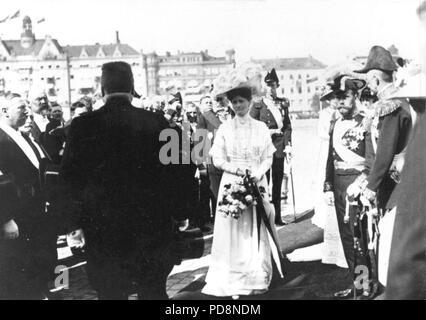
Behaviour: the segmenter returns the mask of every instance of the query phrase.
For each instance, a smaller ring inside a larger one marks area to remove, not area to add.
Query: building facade
[[[315,95],[318,96],[321,89],[321,85],[318,81],[327,66],[311,56],[307,57],[291,58],[265,59],[253,59],[252,61],[261,65],[265,71],[265,74],[273,68],[275,68],[280,81],[280,86],[278,90],[278,95],[286,98],[290,100],[291,111],[308,111],[319,108],[313,104],[319,103],[319,99],[315,99]]]
[[[121,60],[129,63],[132,67],[134,74],[136,91],[145,91],[145,82],[141,53],[126,44],[121,44],[117,32],[115,44],[103,44],[71,46],[61,46],[57,40],[47,35],[44,39],[37,39],[32,29],[32,23],[30,17],[26,16],[23,20],[21,37],[17,40],[0,40],[0,92],[15,91],[24,95],[43,91],[48,95],[49,99],[66,105],[73,102],[83,95],[92,95],[99,90],[102,64],[107,62]]]
[[[168,52],[162,56],[156,54],[155,52],[143,55],[144,67],[146,78],[146,95],[150,96],[167,94],[171,90],[179,91],[183,92],[187,99],[191,100],[190,96],[198,96],[206,90],[210,90],[212,82],[218,75],[235,67],[235,52],[232,48],[231,50],[226,51],[226,56],[222,57],[214,57],[210,55],[207,50],[199,52],[179,52],[173,55]]]

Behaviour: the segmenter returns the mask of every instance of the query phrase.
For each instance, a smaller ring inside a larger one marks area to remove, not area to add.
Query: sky
[[[18,39],[20,35],[23,15],[29,15],[33,21],[33,29],[38,39],[48,34],[57,39],[61,45],[80,44],[111,43],[115,41],[115,31],[119,30],[121,42],[129,44],[136,49],[146,53],[154,51],[160,54],[167,52],[208,50],[211,55],[223,56],[226,50],[232,48],[236,49],[236,60],[242,62],[254,58],[301,57],[310,55],[327,64],[333,64],[344,60],[353,55],[367,55],[370,48],[374,45],[381,45],[385,47],[395,44],[399,49],[402,56],[418,60],[425,45],[426,40],[415,11],[422,0],[155,0],[15,0],[2,3],[0,16],[0,20],[20,9],[21,17],[0,25],[0,35],[2,39]],[[40,18],[45,18],[45,23],[35,24]]]

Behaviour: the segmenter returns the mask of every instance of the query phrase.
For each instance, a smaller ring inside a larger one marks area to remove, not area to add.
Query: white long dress
[[[217,296],[226,296],[259,294],[268,290],[272,277],[272,255],[281,274],[278,251],[263,222],[260,226],[260,246],[258,242],[257,215],[256,208],[252,207],[245,210],[238,220],[225,216],[221,212],[216,213],[210,264],[206,279],[206,284],[201,293]],[[233,183],[237,178],[229,168],[249,168],[253,172],[259,169],[263,172],[267,171],[271,165],[275,149],[272,143],[269,132],[265,124],[249,117],[247,123],[242,125],[236,117],[221,125],[217,132],[215,140],[210,153],[212,155],[214,164],[225,170],[220,185],[218,201],[221,199],[225,184]],[[267,188],[267,180],[265,175],[257,185]],[[273,222],[274,216],[272,205],[268,210],[269,219]]]

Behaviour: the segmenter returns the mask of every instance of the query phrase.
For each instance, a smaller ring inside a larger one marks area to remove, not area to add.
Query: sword
[[[295,200],[294,183],[293,174],[291,161],[292,160],[287,157],[287,154],[285,154],[285,159],[287,163],[287,165],[289,165],[290,176],[291,182],[291,187],[293,206],[293,210],[294,218],[293,222],[296,222],[297,217],[296,216],[296,205]]]

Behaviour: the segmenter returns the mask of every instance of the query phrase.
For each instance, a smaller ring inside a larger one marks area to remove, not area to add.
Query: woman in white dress
[[[256,207],[248,207],[242,214],[238,220],[217,211],[215,222],[210,266],[206,278],[206,284],[201,293],[221,297],[260,294],[268,290],[272,277],[274,260],[278,270],[282,276],[281,267],[277,248],[264,223],[260,223],[260,240],[258,236],[257,217]],[[236,116],[221,125],[218,129],[214,143],[210,151],[214,165],[224,171],[219,190],[218,201],[222,198],[224,185],[232,183],[249,169],[258,186],[262,186],[267,190],[267,180],[265,174],[272,165],[273,154],[275,150],[268,130],[265,124],[250,117],[249,112],[251,101],[251,89],[248,85],[236,87],[227,92],[227,96],[232,103]],[[266,211],[274,233],[274,211],[268,202],[264,201]]]

